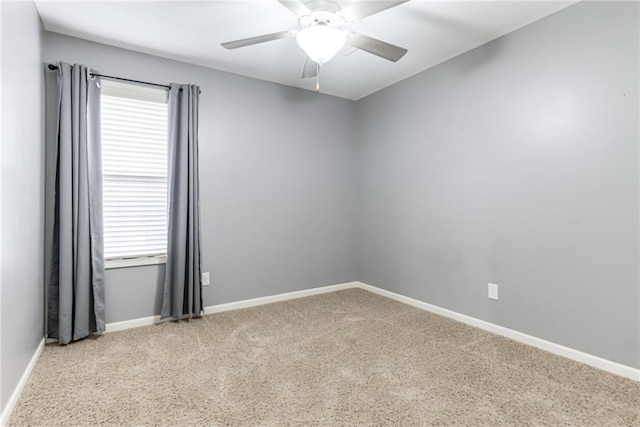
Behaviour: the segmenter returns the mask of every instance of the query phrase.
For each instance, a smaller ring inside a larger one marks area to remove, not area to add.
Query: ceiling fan
[[[296,15],[298,19],[299,29],[284,31],[222,43],[221,46],[227,49],[234,49],[285,38],[295,38],[298,44],[307,54],[303,68],[301,78],[319,77],[320,66],[329,61],[346,45],[362,50],[395,63],[407,53],[407,49],[396,46],[362,34],[342,29],[343,26],[406,2],[409,0],[376,0],[360,1],[341,7],[337,2],[344,3],[339,1],[335,2],[327,0],[312,0],[304,3],[300,0],[276,0]],[[316,91],[319,91],[319,84],[317,80]]]

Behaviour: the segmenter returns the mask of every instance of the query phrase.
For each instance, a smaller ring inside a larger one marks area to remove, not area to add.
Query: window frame
[[[165,255],[156,255],[154,256],[143,256],[124,258],[113,258],[105,259],[105,269],[111,269],[132,267],[141,266],[155,265],[166,264],[167,256]]]

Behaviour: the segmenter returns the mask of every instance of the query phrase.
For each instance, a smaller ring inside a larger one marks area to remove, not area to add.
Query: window
[[[158,263],[166,260],[167,238],[167,201],[168,147],[167,90],[101,79],[101,122],[104,226],[104,249],[107,268]]]

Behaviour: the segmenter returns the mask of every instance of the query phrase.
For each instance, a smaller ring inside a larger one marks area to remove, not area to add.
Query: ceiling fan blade
[[[291,31],[284,31],[282,32],[274,33],[243,39],[222,43],[221,42],[221,46],[227,49],[234,49],[275,40],[292,37]]]
[[[305,4],[298,0],[276,0],[288,9],[295,14],[299,16],[310,15],[311,11]]]
[[[360,0],[340,10],[340,14],[348,21],[356,21],[409,1],[410,0]]]
[[[301,76],[302,79],[316,77],[318,68],[317,63],[316,63],[307,57],[305,55],[305,60]]]
[[[402,48],[358,33],[350,33],[347,39],[346,44],[375,55],[393,62],[397,62],[401,58],[407,53],[407,49]]]

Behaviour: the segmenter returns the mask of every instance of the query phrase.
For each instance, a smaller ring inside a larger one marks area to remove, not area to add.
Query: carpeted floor
[[[640,384],[550,354],[359,289],[343,291],[208,316],[188,322],[170,323],[107,334],[63,347],[47,345],[10,420],[11,425],[278,425],[575,425],[607,426],[640,425]]]

